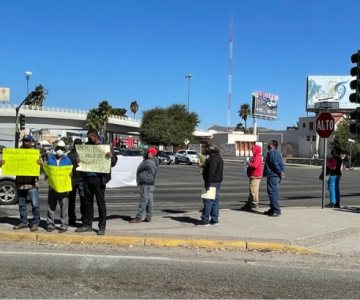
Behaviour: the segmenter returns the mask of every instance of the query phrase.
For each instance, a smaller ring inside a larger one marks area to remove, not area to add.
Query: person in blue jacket
[[[278,143],[276,140],[271,140],[268,145],[268,152],[266,157],[263,175],[267,178],[267,190],[268,196],[270,200],[270,209],[263,213],[271,217],[277,217],[281,215],[281,212],[279,200],[279,192],[281,179],[285,176],[284,173],[284,165],[280,153],[277,151]]]
[[[57,204],[58,202],[60,206],[60,216],[61,226],[58,231],[61,233],[68,231],[68,204],[69,192],[62,192],[60,193],[56,191],[51,187],[49,187],[48,196],[48,202],[47,225],[47,231],[51,232],[55,230],[55,215]],[[71,166],[72,162],[66,154],[66,147],[65,142],[61,140],[57,142],[54,150],[55,154],[50,155],[47,160],[47,164],[50,166]]]

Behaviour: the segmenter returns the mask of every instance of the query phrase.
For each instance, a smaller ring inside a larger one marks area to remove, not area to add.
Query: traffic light
[[[25,130],[25,116],[24,114],[20,114],[19,119],[20,126],[20,130]]]
[[[350,121],[349,130],[351,134],[356,135],[360,134],[360,108],[357,108],[357,109],[353,111],[349,114],[350,117]]]
[[[351,58],[351,62],[356,64],[356,66],[352,68],[351,68],[350,72],[351,76],[356,77],[356,79],[351,81],[350,84],[350,88],[356,92],[351,94],[350,94],[349,98],[350,102],[355,103],[360,103],[360,50],[358,50],[358,52],[352,55]]]

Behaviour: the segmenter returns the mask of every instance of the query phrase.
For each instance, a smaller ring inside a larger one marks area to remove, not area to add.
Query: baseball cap
[[[155,156],[157,154],[157,150],[155,148],[151,147],[149,147],[147,151],[149,153]]]
[[[30,135],[25,135],[22,139],[22,141],[27,141],[32,142],[33,140],[32,136]]]

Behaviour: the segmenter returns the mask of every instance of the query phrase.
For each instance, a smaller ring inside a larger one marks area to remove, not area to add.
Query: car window
[[[188,151],[188,154],[195,155],[197,155],[197,152],[195,151]]]

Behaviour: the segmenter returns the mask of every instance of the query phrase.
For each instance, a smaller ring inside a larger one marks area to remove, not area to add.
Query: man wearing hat
[[[38,190],[39,180],[39,176],[16,176],[16,183],[18,195],[19,203],[20,223],[12,228],[16,230],[27,228],[29,228],[29,224],[27,216],[27,199],[29,198],[31,202],[32,208],[33,220],[29,231],[37,231],[40,221],[40,206]],[[33,146],[33,139],[31,135],[25,135],[22,139],[22,146],[19,148],[26,149],[31,149]],[[0,163],[1,167],[5,162],[3,159]],[[41,165],[41,160],[39,157],[38,164]]]
[[[198,225],[203,226],[210,226],[210,224],[217,225],[219,222],[219,200],[220,193],[221,183],[223,179],[223,167],[224,163],[219,153],[219,147],[213,144],[209,146],[209,157],[206,161],[203,171],[204,187],[207,192],[211,187],[215,188],[215,199],[207,199],[203,198],[203,207],[202,211],[201,220]]]
[[[58,192],[53,188],[49,186],[48,197],[48,202],[47,225],[47,231],[51,232],[55,230],[55,215],[57,204],[59,202],[60,210],[60,216],[61,226],[58,233],[66,232],[68,228],[68,192]],[[71,166],[72,164],[71,160],[67,157],[66,153],[67,149],[64,141],[60,140],[54,146],[54,154],[49,156],[46,163],[50,166]]]
[[[154,205],[153,194],[155,187],[155,180],[158,168],[158,160],[155,158],[157,154],[157,150],[153,147],[149,147],[147,153],[147,157],[142,161],[138,167],[137,172],[137,183],[140,188],[140,197],[138,207],[138,211],[135,218],[134,218],[128,222],[133,223],[141,223],[142,221],[143,214],[146,213],[145,222],[151,222],[153,210]]]

